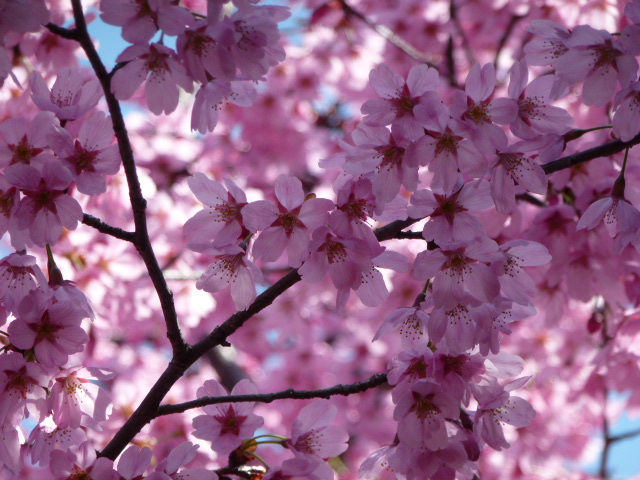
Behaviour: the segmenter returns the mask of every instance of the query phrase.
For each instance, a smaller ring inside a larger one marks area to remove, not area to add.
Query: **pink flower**
[[[66,364],[69,356],[82,351],[89,338],[85,331],[79,326],[84,317],[84,313],[73,304],[60,302],[52,303],[48,294],[39,291],[27,301],[23,301],[16,312],[16,319],[9,326],[8,330],[10,342],[16,347],[24,350],[33,348],[38,361],[47,366],[62,366]]]
[[[82,209],[76,200],[66,193],[73,179],[72,174],[57,161],[49,161],[40,170],[32,166],[19,164],[13,165],[11,169],[7,170],[6,177],[9,182],[22,190],[24,195],[16,210],[15,215],[18,229],[28,229],[31,241],[40,246],[47,244],[54,244],[62,234],[64,228],[74,230],[83,217]]]
[[[90,195],[100,194],[106,192],[107,186],[105,175],[113,175],[118,172],[120,165],[120,158],[117,145],[111,143],[114,136],[110,118],[105,116],[104,112],[96,112],[82,124],[78,135],[78,139],[74,142],[67,130],[57,129],[58,135],[51,135],[52,147],[59,157],[67,162],[72,172],[77,176],[76,180],[78,191]]]
[[[152,455],[152,450],[147,446],[142,448],[136,445],[132,445],[126,449],[118,459],[117,468],[118,473],[126,480],[133,480],[139,478],[141,478],[147,469],[151,465]]]
[[[43,366],[35,362],[27,362],[21,353],[14,352],[0,354],[0,424],[12,426],[17,426],[23,419],[27,412],[36,417],[36,421],[40,420],[40,414],[45,411],[46,388],[49,386],[50,376]]]
[[[333,202],[327,199],[311,198],[306,199],[302,188],[302,184],[298,178],[282,175],[275,181],[275,194],[278,202],[278,206],[266,201],[259,201],[248,204],[242,210],[242,216],[245,224],[251,232],[261,231],[252,248],[252,252],[255,257],[260,257],[267,262],[276,261],[286,250],[288,257],[288,266],[299,267],[309,254],[309,243],[311,234],[316,228],[328,224],[328,211],[334,207]]]
[[[89,442],[85,442],[77,449],[76,453],[69,451],[55,450],[51,452],[50,468],[51,472],[59,478],[81,478],[84,480],[118,480],[119,476],[117,472],[113,469],[113,461],[104,457],[97,458],[95,447]]]
[[[523,60],[514,64],[511,70],[508,92],[510,97],[516,100],[518,104],[518,111],[517,118],[509,125],[513,134],[523,139],[534,139],[542,134],[548,133],[563,134],[570,130],[570,126],[573,120],[567,111],[559,107],[552,106],[548,104],[560,97],[563,92],[554,93],[557,88],[558,78],[552,75],[539,76],[527,86],[528,78],[528,66]]]
[[[566,43],[572,33],[565,27],[553,21],[544,19],[533,19],[527,29],[528,31],[544,38],[536,39],[525,45],[524,49],[527,63],[532,65],[545,66],[550,65],[554,67],[557,65],[558,61],[568,50]]]
[[[267,474],[263,478],[263,480],[332,480],[336,477],[334,471],[328,464],[314,456],[298,454],[295,458],[284,461],[281,467],[271,468]]]
[[[247,204],[246,195],[232,180],[225,179],[226,188],[216,180],[212,180],[202,173],[198,172],[187,180],[190,188],[198,200],[208,207],[200,211],[187,221],[184,226],[184,233],[190,249],[201,252],[201,248],[222,246],[236,242],[248,233],[244,227],[242,220],[241,210]]]
[[[49,415],[33,429],[29,437],[30,451],[30,456],[33,463],[37,463],[41,467],[48,467],[50,462],[50,455],[53,450],[69,451],[78,447],[88,440],[84,429],[80,428],[74,429],[67,428],[63,429],[58,427]]]
[[[244,81],[223,82],[211,81],[201,86],[196,94],[192,112],[191,123],[191,129],[196,130],[203,134],[213,131],[218,121],[218,113],[227,101],[240,106],[251,106],[257,95],[254,84]]]
[[[49,396],[49,407],[53,414],[53,419],[58,427],[75,429],[82,425],[97,426],[101,422],[107,419],[111,399],[105,390],[100,388],[97,382],[112,378],[113,374],[94,368],[72,367],[61,371],[55,375],[55,380]]]
[[[231,43],[232,37],[214,39],[207,31],[207,21],[199,20],[179,36],[177,42],[177,50],[184,64],[189,75],[198,82],[205,84],[215,79],[216,83],[221,82],[228,82],[236,78],[236,65],[227,48]]]
[[[418,343],[424,342],[427,329],[429,322],[429,315],[420,307],[413,306],[397,309],[390,313],[380,327],[372,340],[373,342],[386,335],[392,331],[397,330],[402,340],[403,345],[408,346]],[[431,339],[431,334],[427,338]]]
[[[38,286],[45,287],[48,282],[45,276],[37,264],[35,257],[30,255],[17,253],[13,253],[0,260],[0,298],[8,311],[15,311],[22,300],[36,290]]]
[[[511,396],[509,392],[520,387],[528,381],[530,377],[523,377],[508,384],[504,387],[496,384],[484,386],[479,385],[475,387],[474,395],[478,401],[478,410],[474,418],[475,428],[479,430],[482,438],[491,447],[499,451],[511,445],[506,441],[502,428],[503,423],[519,427],[523,427],[529,425],[535,417],[535,411],[529,402],[517,396]]]
[[[332,234],[328,227],[320,227],[314,231],[310,245],[311,255],[300,268],[299,272],[303,280],[312,283],[321,281],[328,273],[333,283],[339,292],[348,293],[350,289],[358,289],[362,282],[362,274],[370,269],[372,265],[372,259],[382,251],[373,252],[367,243],[361,240],[353,238],[345,238]],[[380,249],[384,248],[378,245]]]
[[[615,100],[617,107],[613,119],[613,131],[622,141],[626,142],[632,140],[640,131],[640,82],[636,81],[632,81],[616,95]]]
[[[260,428],[264,422],[263,418],[251,413],[256,402],[241,402],[237,403],[223,403],[202,407],[206,414],[193,418],[194,436],[212,442],[212,449],[220,454],[228,454],[238,447],[243,441],[252,437],[256,429]],[[208,380],[197,390],[198,398],[227,396],[227,392],[216,380]],[[233,389],[230,395],[248,395],[257,393],[257,388],[249,381],[243,378]]]
[[[323,459],[338,456],[347,449],[348,434],[341,426],[329,425],[334,421],[338,408],[325,401],[315,401],[302,409],[292,427],[291,439],[287,441],[287,445],[293,450],[304,454],[315,455]]]
[[[28,231],[18,229],[15,216],[15,212],[20,200],[20,194],[19,189],[9,183],[6,179],[4,175],[0,174],[0,234],[3,235],[8,232],[11,238],[11,244],[16,251],[23,250],[29,242],[28,235]]]
[[[50,14],[44,0],[27,0],[18,2],[6,1],[2,1],[2,15],[0,15],[0,37],[5,37],[6,31],[12,31],[21,33],[32,32],[37,32],[45,25],[49,22]]]
[[[247,258],[246,251],[236,245],[227,245],[223,247],[202,252],[215,254],[214,260],[196,283],[196,288],[214,293],[229,287],[231,291],[231,295],[238,310],[244,310],[249,307],[256,297],[256,288],[255,283],[262,280],[262,274],[256,265]]]
[[[53,159],[53,157],[46,149],[49,143],[49,136],[57,122],[53,113],[49,112],[41,112],[30,122],[23,118],[12,118],[1,123],[0,130],[3,140],[0,144],[0,166],[7,166],[17,164],[30,165],[33,160],[42,163]]]
[[[201,468],[185,469],[178,472],[181,467],[189,463],[195,458],[199,445],[195,445],[188,441],[180,444],[171,450],[166,459],[160,461],[155,471],[147,476],[145,480],[180,480],[184,479],[195,480],[219,480],[216,473],[208,469]]]
[[[496,150],[505,146],[507,142],[506,134],[497,124],[511,124],[517,115],[518,108],[515,100],[504,98],[490,99],[496,84],[495,68],[491,63],[485,65],[481,68],[479,64],[474,65],[468,73],[464,92],[456,91],[451,111],[453,116],[462,120],[464,126],[470,130],[470,137],[486,155],[492,155]]]
[[[493,168],[490,180],[491,190],[491,195],[499,212],[510,212],[516,207],[516,183],[531,193],[547,194],[547,177],[543,169],[535,160],[538,154],[531,153],[525,154],[525,152],[530,152],[542,147],[541,143],[547,138],[543,136],[540,141],[526,142],[518,142],[498,152],[492,163]]]
[[[440,450],[446,448],[448,444],[448,435],[444,419],[457,419],[459,415],[459,402],[429,380],[419,380],[413,386],[410,391],[399,398],[394,412],[394,418],[398,423],[398,436],[401,442],[404,442],[416,449],[424,447],[431,450]]]
[[[32,92],[31,97],[33,101],[41,110],[53,112],[59,120],[75,120],[96,106],[102,95],[101,85],[96,78],[89,78],[77,69],[63,69],[58,74],[54,85],[50,90],[42,76],[37,72],[30,73],[29,82]]]
[[[636,80],[638,68],[638,64],[634,56],[624,52],[622,45],[608,33],[602,30],[597,30],[587,25],[578,25],[573,31],[570,38],[566,41],[566,45],[569,49],[556,64],[556,75],[570,82],[584,81],[583,92],[583,102],[587,105],[601,106],[611,101],[615,92],[617,80],[623,88],[630,82]]]
[[[179,62],[174,51],[159,43],[154,43],[150,45],[132,45],[122,52],[117,59],[118,62],[128,62],[125,66],[115,72],[112,78],[111,86],[114,94],[119,100],[125,100],[131,97],[140,85],[146,80],[145,89],[149,111],[157,115],[163,113],[168,114],[174,111],[178,105],[179,95],[178,85],[187,92],[193,92],[193,81],[188,77],[184,68]]]
[[[478,237],[470,242],[452,243],[438,250],[420,252],[417,256],[412,270],[413,278],[421,281],[433,278],[433,297],[436,308],[447,310],[455,307],[459,304],[466,305],[470,304],[477,305],[488,302],[490,303],[498,296],[500,289],[498,278],[485,263],[490,263],[501,258],[497,244],[492,240],[486,237]]]
[[[411,204],[406,211],[411,218],[420,218],[429,217],[429,221],[425,225],[423,229],[423,235],[426,240],[432,240],[441,246],[456,241],[467,241],[485,234],[483,225],[476,216],[467,212],[485,210],[491,207],[493,203],[489,193],[489,183],[482,181],[475,181],[462,185],[459,181],[460,188],[450,195],[435,193],[429,190],[418,190],[411,198]]]
[[[410,148],[408,153],[410,161],[420,165],[428,165],[430,170],[434,175],[431,187],[446,194],[452,193],[458,179],[459,171],[474,177],[480,177],[486,172],[487,164],[484,156],[478,149],[475,144],[464,137],[468,135],[456,119],[452,118],[448,107],[444,105],[436,94],[426,96],[421,104],[415,107],[414,112],[419,123],[427,130],[427,134],[418,139]]]
[[[369,100],[363,104],[361,111],[365,116],[363,122],[368,125],[382,127],[393,123],[401,126],[403,132],[413,140],[423,134],[421,127],[414,117],[414,107],[422,102],[420,96],[429,91],[435,91],[439,82],[439,77],[436,70],[425,65],[417,65],[412,68],[405,83],[404,78],[392,71],[385,63],[371,71],[369,76],[370,84],[381,98]]]
[[[123,27],[122,36],[125,40],[131,43],[142,44],[150,41],[160,27],[166,35],[173,36],[180,34],[186,27],[194,21],[193,15],[186,9],[175,4],[169,0],[106,0],[100,2],[101,18],[105,23]]]

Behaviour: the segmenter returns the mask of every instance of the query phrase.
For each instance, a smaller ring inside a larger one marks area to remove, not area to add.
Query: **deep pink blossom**
[[[220,454],[228,454],[240,445],[242,441],[251,438],[257,428],[261,427],[264,422],[262,418],[252,412],[255,402],[241,402],[239,403],[225,403],[210,405],[202,407],[206,414],[197,416],[193,419],[194,436],[211,442],[212,449]],[[216,380],[207,380],[197,393],[199,398],[206,397],[219,397],[227,395],[227,391]],[[256,394],[258,389],[249,381],[245,379],[239,382],[232,390],[231,395]]]

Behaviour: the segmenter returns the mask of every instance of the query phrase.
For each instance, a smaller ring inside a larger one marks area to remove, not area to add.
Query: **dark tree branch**
[[[85,52],[102,86],[111,116],[114,129],[127,181],[134,219],[135,231],[133,242],[144,262],[160,301],[167,329],[167,336],[171,344],[174,355],[184,352],[187,347],[180,329],[172,293],[167,284],[152,247],[147,227],[146,214],[146,201],[142,193],[132,149],[119,102],[111,91],[111,79],[95,48],[87,30],[84,14],[80,0],[72,0],[73,13],[76,24],[77,40]]]
[[[83,216],[82,223],[83,223],[94,228],[102,233],[112,236],[119,239],[133,243],[135,239],[135,233],[133,232],[126,231],[117,227],[114,227],[91,215],[85,213]]]
[[[79,41],[80,36],[77,29],[69,29],[56,25],[52,23],[48,23],[45,27],[51,32],[65,39]]]
[[[289,389],[277,392],[265,394],[241,395],[234,395],[222,397],[205,397],[195,400],[178,404],[171,404],[163,405],[158,408],[157,416],[167,415],[177,413],[181,413],[188,410],[209,405],[224,403],[247,402],[253,402],[270,403],[276,400],[285,399],[300,399],[329,398],[336,395],[346,396],[363,392],[367,390],[381,385],[387,382],[387,374],[375,374],[367,380],[346,385],[340,384],[327,388],[315,390],[299,390]]]
[[[619,140],[612,141],[587,150],[563,157],[557,160],[546,163],[542,167],[546,174],[549,174],[578,165],[597,158],[610,156],[640,143],[640,134],[627,142],[623,142]]]

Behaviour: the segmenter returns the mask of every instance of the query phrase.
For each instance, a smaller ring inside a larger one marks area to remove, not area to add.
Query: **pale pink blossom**
[[[177,5],[169,0],[104,0],[100,2],[101,18],[105,23],[122,27],[122,38],[131,43],[140,44],[148,42],[156,33],[161,28],[166,35],[173,36],[180,34],[184,29],[194,21],[193,15],[185,8]]]
[[[238,403],[225,403],[210,405],[203,407],[206,415],[196,416],[193,420],[194,436],[211,442],[212,449],[220,454],[228,454],[238,447],[243,441],[252,437],[255,431],[263,425],[264,421],[260,416],[252,413],[255,402],[240,402]],[[208,380],[197,390],[198,398],[209,397],[219,397],[227,395],[227,391],[216,380]],[[257,388],[249,381],[243,378],[233,389],[230,395],[242,395],[257,394]]]
[[[113,374],[94,368],[72,367],[61,371],[55,375],[55,381],[51,389],[48,401],[55,422],[58,427],[74,429],[84,425],[95,427],[101,422],[107,419],[110,408],[111,400],[109,395],[104,389],[99,387],[98,382],[113,378]]]
[[[435,91],[439,82],[439,76],[436,70],[425,65],[415,65],[409,73],[406,82],[403,77],[393,72],[385,63],[370,72],[369,79],[370,83],[380,98],[369,100],[363,104],[361,111],[365,116],[363,122],[368,125],[382,127],[393,123],[400,125],[405,133],[414,140],[422,134],[422,128],[414,116],[414,107],[420,104],[422,95],[429,91]]]
[[[10,342],[16,347],[24,350],[33,348],[37,360],[42,364],[48,366],[62,366],[66,364],[69,356],[82,351],[89,338],[80,325],[85,314],[74,305],[69,303],[52,303],[48,294],[38,291],[39,292],[21,303],[16,313],[16,318],[9,326],[8,330]]]
[[[510,97],[518,102],[518,113],[516,119],[509,125],[513,134],[523,139],[534,139],[540,135],[548,133],[563,134],[570,130],[570,126],[573,120],[567,111],[559,107],[548,105],[563,94],[565,90],[554,93],[557,88],[558,78],[552,75],[546,75],[537,78],[527,85],[528,79],[528,66],[523,60],[515,63],[511,70],[508,92]]]
[[[573,31],[570,38],[566,41],[566,45],[569,49],[556,64],[556,75],[572,83],[584,81],[582,97],[586,105],[602,106],[611,101],[618,82],[623,88],[637,78],[638,64],[634,56],[624,52],[623,48],[619,41],[603,30],[597,30],[587,25],[578,25]]]
[[[545,66],[550,65],[554,67],[557,65],[558,61],[568,50],[566,43],[572,33],[566,27],[547,19],[533,19],[527,29],[528,31],[542,37],[534,40],[525,45],[524,50],[527,63],[532,65]]]
[[[262,281],[262,274],[256,265],[248,259],[246,251],[236,245],[229,245],[202,252],[215,254],[214,260],[196,283],[197,288],[211,293],[215,293],[229,287],[237,310],[244,310],[248,308],[256,297],[256,282]]]
[[[228,50],[233,38],[232,36],[222,37],[215,39],[207,32],[207,21],[199,20],[178,36],[177,45],[177,50],[184,64],[189,75],[195,80],[202,84],[206,84],[213,80],[217,82],[228,82],[236,79],[236,67],[235,62]]]
[[[32,100],[41,110],[53,112],[59,120],[74,120],[80,117],[96,106],[102,95],[101,86],[97,78],[90,78],[77,69],[63,69],[58,74],[56,80],[50,90],[41,74],[37,72],[32,72],[29,78]]]
[[[58,123],[53,113],[49,112],[41,112],[29,122],[22,117],[8,119],[0,124],[0,134],[4,140],[0,144],[0,166],[6,167],[16,164],[30,165],[34,161],[41,163],[52,160],[54,156],[47,150],[49,134],[53,132],[54,126]]]
[[[447,194],[452,193],[458,181],[459,171],[474,177],[481,177],[487,169],[487,162],[484,155],[473,142],[465,138],[468,134],[457,121],[451,117],[449,108],[443,104],[436,94],[429,95],[418,105],[414,109],[415,116],[419,124],[428,132],[412,145],[407,153],[410,161],[420,165],[428,165],[429,170],[433,173],[432,188]]]
[[[429,217],[429,221],[425,225],[423,229],[423,235],[426,240],[432,240],[441,246],[456,241],[467,241],[485,234],[484,227],[478,218],[468,211],[476,211],[485,210],[494,205],[489,194],[489,184],[484,181],[474,181],[463,185],[460,180],[458,189],[450,195],[434,192],[426,189],[415,192],[411,199],[411,204],[407,209],[408,215],[412,218],[420,218]]]
[[[491,196],[498,212],[512,212],[516,205],[516,183],[530,193],[547,194],[547,177],[543,169],[536,161],[538,154],[533,152],[544,146],[540,143],[546,141],[546,136],[542,136],[539,141],[526,141],[518,142],[497,152],[492,164],[492,171],[490,180]]]
[[[0,260],[0,298],[8,311],[14,311],[24,298],[32,294],[39,287],[45,287],[48,283],[44,274],[38,265],[35,257],[31,255],[19,253],[13,253]]]
[[[228,102],[241,106],[251,106],[257,95],[255,87],[252,83],[245,81],[239,81],[225,82],[211,81],[201,86],[195,96],[191,120],[191,129],[196,130],[203,134],[213,131],[217,125],[220,109]]]
[[[633,139],[640,131],[640,82],[636,81],[632,81],[616,95],[615,100],[617,108],[614,114],[612,123],[613,127],[613,131],[622,141],[627,142]]]
[[[347,449],[348,434],[343,427],[331,424],[335,419],[337,412],[337,407],[324,401],[317,400],[303,408],[294,422],[292,428],[291,438],[287,441],[287,445],[293,450],[304,454],[315,455],[323,459],[338,456]]]
[[[113,469],[113,461],[104,457],[97,458],[95,447],[89,442],[84,442],[79,448],[74,451],[53,450],[51,453],[50,468],[51,472],[58,478],[68,479],[69,478],[81,478],[84,480],[119,480],[119,474]]]
[[[335,476],[334,470],[325,462],[313,456],[298,454],[295,458],[286,460],[283,462],[281,467],[277,467],[271,468],[267,474],[262,478],[265,480],[333,480]]]
[[[118,172],[120,165],[120,157],[117,145],[112,143],[114,135],[110,117],[105,116],[104,112],[96,112],[83,123],[78,134],[78,139],[74,141],[66,129],[57,128],[57,135],[51,135],[52,146],[58,157],[65,161],[74,175],[78,190],[82,193],[94,195],[106,192],[107,186],[105,175],[113,175]]]
[[[50,14],[46,4],[43,0],[30,0],[20,1],[2,0],[0,3],[0,38],[4,37],[8,31],[12,31],[21,33],[32,32],[36,32],[49,22]]]
[[[247,203],[246,195],[232,180],[225,179],[226,188],[218,181],[209,179],[205,174],[198,172],[188,179],[189,187],[194,194],[207,208],[198,212],[184,224],[184,234],[190,249],[200,252],[202,248],[210,246],[214,247],[236,242],[248,233],[242,222],[241,210]]]
[[[21,353],[13,352],[0,354],[0,424],[16,427],[20,423],[27,413],[38,421],[41,413],[45,411],[46,388],[48,388],[50,381],[50,376],[43,366],[35,362],[27,362]]]
[[[166,458],[159,462],[155,471],[145,477],[148,480],[181,480],[185,479],[194,480],[218,480],[217,474],[209,469],[201,468],[195,468],[185,469],[178,471],[181,467],[189,463],[195,458],[199,445],[195,445],[190,442],[183,442],[171,450]]]
[[[152,458],[152,450],[147,446],[141,447],[137,445],[132,445],[126,449],[118,459],[116,468],[121,477],[122,477],[126,480],[133,480],[142,477],[146,470],[150,467]]]
[[[267,262],[276,261],[286,250],[288,257],[288,266],[299,267],[309,254],[309,244],[311,233],[317,228],[327,224],[329,216],[327,212],[334,207],[333,202],[327,199],[313,198],[306,198],[299,178],[282,175],[275,181],[275,193],[277,200],[277,206],[267,201],[259,201],[250,203],[242,209],[242,217],[245,224],[250,231],[254,232],[261,231],[252,248],[252,253],[256,258],[260,257]]]
[[[118,62],[128,62],[124,66],[116,71],[112,78],[111,85],[112,91],[118,100],[126,100],[130,98],[144,81],[148,107],[151,112],[159,116],[161,113],[170,114],[176,109],[179,99],[179,87],[190,93],[193,89],[193,82],[188,76],[184,67],[180,64],[174,51],[158,42],[150,45],[133,45],[124,50],[117,59]]]
[[[30,451],[30,455],[32,462],[37,463],[41,467],[48,467],[50,462],[50,455],[53,450],[67,451],[78,447],[84,442],[88,440],[85,430],[81,428],[74,429],[66,428],[59,428],[49,415],[33,429],[29,437]]]
[[[530,403],[519,397],[510,395],[510,391],[520,387],[529,380],[529,377],[523,377],[508,384],[504,387],[499,385],[475,386],[474,395],[478,401],[478,410],[474,417],[474,423],[484,441],[493,448],[499,451],[510,446],[506,440],[501,426],[507,424],[517,427],[523,427],[529,425],[535,417],[536,413]]]
[[[82,209],[77,201],[69,195],[65,193],[73,180],[71,173],[57,161],[49,161],[40,170],[31,165],[15,164],[6,173],[7,180],[12,184],[20,188],[24,194],[16,210],[15,214],[18,229],[28,229],[31,241],[40,246],[47,244],[54,244],[61,236],[64,228],[74,230],[83,217]]]

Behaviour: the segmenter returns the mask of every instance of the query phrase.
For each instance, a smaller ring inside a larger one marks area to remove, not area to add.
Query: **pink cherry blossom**
[[[17,253],[13,253],[0,260],[0,298],[8,311],[14,311],[23,299],[33,293],[39,287],[45,287],[47,284],[47,279],[38,265],[36,257],[30,255]]]
[[[227,245],[202,253],[211,253],[215,255],[214,260],[196,283],[197,288],[213,293],[230,287],[231,295],[238,310],[246,310],[256,297],[256,283],[262,280],[261,272],[253,262],[248,259],[246,251],[235,245]]]
[[[16,320],[9,325],[8,332],[11,343],[16,347],[22,349],[34,349],[36,359],[42,364],[48,366],[61,366],[65,365],[70,355],[82,351],[89,339],[87,333],[79,326],[85,314],[74,305],[69,303],[51,303],[49,296],[43,292],[38,292],[35,297],[21,303],[16,313]]]
[[[107,0],[100,3],[101,18],[105,23],[123,27],[122,37],[129,42],[137,44],[145,43],[152,39],[158,29],[162,29],[164,34],[172,36],[177,35],[193,22],[194,18],[188,10],[168,0]]]
[[[156,468],[156,471],[145,477],[148,480],[181,480],[185,478],[196,480],[218,480],[217,474],[209,469],[201,468],[195,468],[185,469],[178,471],[181,467],[191,462],[195,458],[199,445],[195,445],[190,442],[183,442],[177,446],[168,454],[167,458],[161,461]]]
[[[113,469],[113,461],[104,457],[97,458],[96,451],[90,442],[84,442],[75,452],[70,451],[54,450],[51,453],[50,470],[58,478],[80,478],[88,480],[118,480],[119,476],[117,472]]]
[[[94,368],[72,367],[61,371],[55,375],[55,382],[52,387],[48,401],[50,409],[53,413],[53,419],[59,428],[69,428],[74,429],[84,425],[96,426],[107,418],[111,400],[107,392],[95,382],[111,379],[114,375]]]
[[[132,445],[126,449],[119,458],[116,469],[121,476],[126,480],[133,480],[142,476],[151,464],[152,456],[152,451],[148,446],[142,447],[142,448],[136,445]]]
[[[178,86],[188,92],[193,91],[193,82],[188,76],[183,66],[179,62],[174,51],[158,42],[150,45],[132,45],[122,52],[117,59],[118,62],[127,62],[125,66],[117,70],[113,76],[111,84],[112,90],[117,99],[124,100],[130,98],[144,81],[148,108],[156,115],[163,113],[168,114],[174,111],[178,105],[179,95]]]
[[[632,81],[616,95],[615,100],[617,107],[613,119],[613,131],[621,140],[627,142],[634,138],[640,131],[640,82],[636,81]]]
[[[196,130],[203,134],[214,130],[218,122],[219,111],[227,101],[240,106],[251,106],[257,95],[254,85],[245,81],[240,81],[224,82],[213,81],[203,84],[196,94],[192,112],[191,123],[191,129]]]
[[[242,216],[245,224],[251,232],[261,231],[253,246],[252,253],[256,258],[260,257],[267,262],[276,261],[286,249],[288,253],[288,266],[299,267],[309,254],[308,248],[311,234],[315,229],[328,223],[328,211],[332,209],[334,205],[330,200],[317,198],[305,198],[300,180],[294,177],[286,176],[279,176],[275,183],[275,192],[278,202],[278,206],[266,201],[251,202],[242,209]]]
[[[106,175],[113,175],[118,172],[120,165],[120,159],[117,145],[112,144],[113,132],[110,118],[105,116],[102,112],[97,112],[82,124],[77,140],[73,140],[66,130],[58,129],[58,135],[51,135],[52,147],[60,158],[67,162],[71,170],[76,176],[76,183],[80,192],[91,195],[104,193],[107,188]]]
[[[97,78],[89,78],[77,69],[63,69],[58,74],[56,80],[50,90],[44,79],[38,72],[34,72],[30,75],[29,80],[33,101],[41,110],[53,112],[59,120],[74,120],[80,117],[96,106],[102,95],[102,89]]]
[[[347,446],[348,434],[343,428],[336,425],[331,425],[337,413],[337,407],[322,401],[315,401],[302,409],[293,425],[291,439],[286,443],[294,451],[317,456],[324,459],[338,456],[346,450]]]
[[[78,223],[83,217],[82,209],[76,200],[65,192],[70,185],[73,178],[70,172],[58,162],[48,161],[41,170],[29,165],[17,164],[7,171],[6,178],[12,184],[22,189],[24,194],[16,210],[15,214],[18,229],[28,229],[31,241],[40,246],[55,243],[60,237],[64,228],[72,230],[76,228]]]
[[[467,241],[485,234],[483,225],[476,216],[467,212],[489,209],[493,204],[489,192],[489,183],[482,181],[475,181],[460,186],[458,190],[450,195],[435,193],[426,189],[415,192],[411,199],[411,204],[407,210],[408,215],[413,218],[429,217],[429,221],[425,225],[423,229],[423,235],[425,239],[435,241],[438,245],[442,246],[455,241]]]
[[[436,70],[425,65],[418,65],[413,67],[408,76],[406,82],[403,77],[393,72],[387,65],[383,64],[371,71],[369,76],[370,84],[381,98],[370,100],[364,103],[360,111],[365,115],[364,122],[368,125],[382,127],[393,123],[401,126],[408,136],[415,138],[423,133],[414,116],[413,108],[420,103],[422,95],[426,92],[435,90],[439,82],[439,77]]]
[[[508,424],[517,427],[523,427],[529,425],[533,420],[536,414],[530,403],[519,397],[509,395],[510,391],[523,385],[530,377],[524,377],[508,384],[504,387],[497,385],[477,386],[474,393],[478,401],[478,410],[473,421],[479,430],[483,440],[493,448],[497,450],[510,446],[503,435],[502,424]]]
[[[50,377],[45,367],[35,362],[27,362],[22,355],[16,352],[9,352],[0,356],[0,414],[0,424],[15,427],[21,422],[27,412],[39,419],[39,412],[44,412],[46,393],[45,389],[49,386]]]
[[[197,173],[188,180],[189,187],[199,201],[208,207],[198,212],[184,224],[184,235],[192,250],[199,251],[202,246],[221,246],[238,241],[246,232],[242,220],[241,210],[247,203],[246,195],[234,182],[228,179],[225,180],[226,188],[216,180],[212,180],[202,173]]]
[[[546,75],[535,79],[528,86],[528,66],[523,60],[515,63],[511,70],[508,93],[510,97],[518,102],[518,114],[514,122],[510,124],[511,130],[515,135],[523,139],[534,139],[538,136],[547,133],[563,134],[568,131],[573,120],[566,110],[549,104],[561,96],[562,92],[552,94],[557,88],[557,78],[552,75]]]
[[[0,135],[4,138],[0,143],[0,166],[7,166],[17,164],[30,165],[32,161],[42,162],[52,159],[51,154],[45,149],[48,145],[48,137],[57,122],[53,113],[49,112],[41,112],[29,122],[21,117],[8,119],[0,124]]]
[[[223,403],[202,407],[206,414],[193,418],[194,436],[202,439],[211,441],[211,446],[213,450],[221,454],[228,454],[240,445],[242,441],[251,438],[257,428],[261,427],[264,422],[262,418],[252,412],[255,402],[243,402],[239,403]],[[227,396],[227,391],[216,380],[208,380],[198,390],[198,398]],[[247,379],[240,381],[233,389],[230,395],[256,394],[258,389]]]
[[[616,89],[616,80],[625,88],[631,81],[636,80],[639,65],[633,56],[624,52],[620,43],[609,34],[601,30],[597,30],[587,25],[578,25],[573,31],[566,43],[569,50],[562,55],[562,61],[557,62],[556,69],[557,75],[570,82],[584,81],[583,94],[583,102],[587,105],[601,106],[611,101]]]

